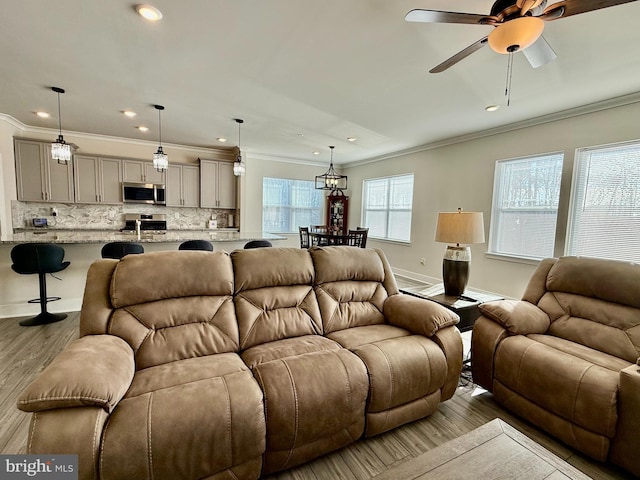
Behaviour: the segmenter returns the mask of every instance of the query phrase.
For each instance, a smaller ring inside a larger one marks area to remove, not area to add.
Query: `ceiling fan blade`
[[[557,56],[555,52],[542,35],[531,45],[522,51],[528,61],[533,68],[537,68],[546,64],[554,60]]]
[[[447,69],[481,48],[486,44],[487,44],[488,38],[486,35],[485,37],[472,44],[464,49],[443,62],[429,71],[431,73],[439,73]]]
[[[545,20],[552,20],[558,17],[547,17],[547,14],[562,7],[564,8],[564,13],[560,16],[565,17],[588,12],[627,3],[634,2],[638,0],[564,0],[562,1],[551,5],[544,11]]]
[[[479,24],[481,24],[481,20],[486,19],[491,19],[491,16],[476,14],[453,12],[438,11],[432,10],[415,9],[408,12],[405,17],[405,21],[412,22],[441,23]]]

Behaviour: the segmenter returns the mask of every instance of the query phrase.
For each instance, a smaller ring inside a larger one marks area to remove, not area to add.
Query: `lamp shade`
[[[488,39],[489,46],[497,53],[505,54],[525,49],[534,43],[540,36],[544,29],[544,21],[537,17],[526,16],[513,19],[499,25],[489,34]]]
[[[438,242],[453,244],[472,244],[484,242],[484,224],[482,212],[465,212],[460,210],[457,212],[440,212],[438,215],[435,239]]]

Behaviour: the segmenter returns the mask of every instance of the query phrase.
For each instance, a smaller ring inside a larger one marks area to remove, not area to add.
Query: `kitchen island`
[[[19,275],[11,269],[10,251],[16,244],[33,242],[38,243],[54,243],[63,246],[65,250],[65,260],[72,262],[67,269],[47,278],[47,296],[59,296],[62,300],[49,303],[48,310],[54,313],[80,310],[87,271],[92,263],[101,257],[101,249],[104,244],[115,241],[129,241],[142,243],[146,252],[165,250],[177,250],[180,243],[187,240],[201,239],[211,241],[214,245],[214,249],[228,251],[243,248],[244,244],[252,240],[269,240],[276,246],[284,246],[288,237],[261,232],[241,232],[231,229],[189,230],[168,230],[162,233],[149,233],[141,232],[140,240],[135,232],[114,230],[83,229],[16,229],[11,237],[0,242],[0,318],[36,315],[39,311],[39,304],[27,304],[28,299],[38,298],[38,275]]]

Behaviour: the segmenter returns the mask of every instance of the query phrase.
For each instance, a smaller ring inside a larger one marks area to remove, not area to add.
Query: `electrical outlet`
[[[179,219],[179,212],[174,212],[174,217],[175,219]]]
[[[425,264],[425,258],[423,257],[424,258],[420,258],[420,264],[424,266]]]
[[[54,217],[58,215],[58,212],[56,208],[52,208],[51,212]]]

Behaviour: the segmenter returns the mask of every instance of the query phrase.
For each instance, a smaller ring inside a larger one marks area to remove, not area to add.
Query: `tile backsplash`
[[[202,208],[172,207],[138,204],[101,205],[81,204],[45,203],[12,201],[12,220],[14,229],[32,228],[32,218],[47,218],[50,228],[73,229],[97,229],[118,230],[124,227],[124,214],[165,214],[169,230],[207,229],[212,215],[217,221],[218,228],[238,227],[239,223],[238,212],[234,210]],[[53,215],[54,208],[58,215]]]

